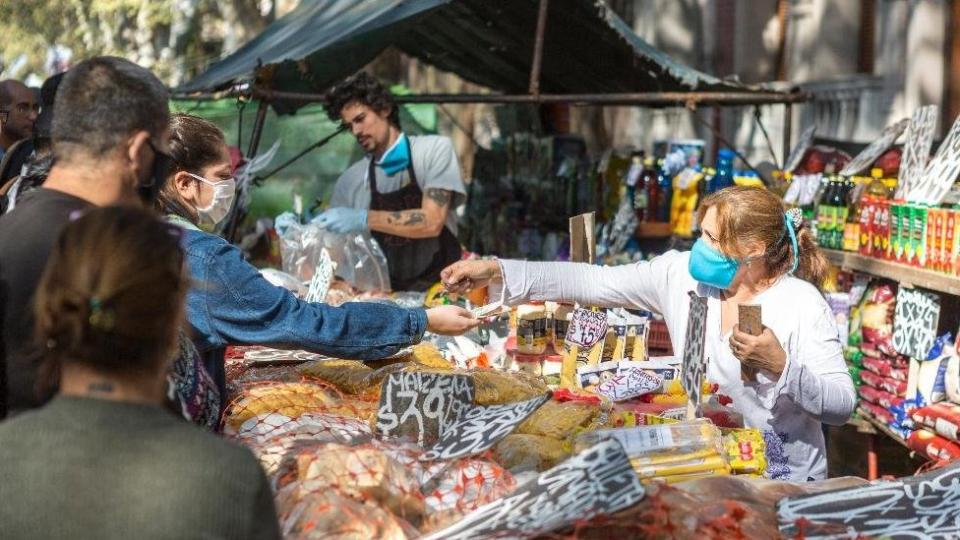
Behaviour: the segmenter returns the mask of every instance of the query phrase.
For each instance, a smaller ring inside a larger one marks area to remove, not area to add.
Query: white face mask
[[[236,189],[236,182],[234,178],[215,182],[209,180],[191,173],[185,173],[190,176],[213,187],[214,192],[210,204],[205,207],[196,207],[201,221],[212,225],[216,225],[226,217],[232,206],[235,197]]]

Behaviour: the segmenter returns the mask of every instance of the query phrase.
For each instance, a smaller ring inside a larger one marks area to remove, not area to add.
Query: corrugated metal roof
[[[393,45],[408,54],[475,83],[506,93],[526,93],[532,64],[539,0],[303,0],[296,10],[271,24],[263,33],[231,55],[212,65],[207,71],[177,89],[178,94],[219,91],[241,81],[251,80],[258,66],[267,66],[260,74],[268,88],[290,92],[321,93],[336,82],[362,68],[386,48]],[[760,89],[718,79],[683,65],[644,41],[601,0],[554,0],[549,4],[539,90],[546,94],[570,94],[698,91],[703,92],[749,92]]]

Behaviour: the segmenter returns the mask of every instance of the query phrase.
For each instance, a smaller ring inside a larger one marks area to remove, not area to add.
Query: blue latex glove
[[[330,208],[312,220],[313,223],[323,228],[338,234],[344,234],[364,231],[368,229],[367,222],[367,210],[342,207]]]
[[[290,228],[294,226],[299,226],[300,224],[299,218],[291,212],[284,212],[275,218],[274,223],[274,227],[278,234],[282,236]]]

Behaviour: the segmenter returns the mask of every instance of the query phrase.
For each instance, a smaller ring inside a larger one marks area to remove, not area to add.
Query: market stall
[[[233,347],[228,366],[230,403],[222,422],[224,434],[252,448],[273,484],[284,534],[290,537],[411,538],[576,537],[762,538],[949,533],[956,530],[957,465],[950,465],[957,435],[948,398],[960,369],[951,338],[941,339],[936,357],[926,361],[938,335],[940,304],[922,291],[868,284],[843,275],[828,287],[840,328],[851,337],[848,355],[862,400],[859,427],[895,436],[932,459],[927,475],[876,484],[849,477],[802,483],[782,481],[782,440],[768,431],[749,428],[716,383],[708,379],[703,344],[707,302],[694,297],[683,346],[674,352],[663,324],[650,313],[534,303],[508,310],[482,293],[460,298],[436,287],[425,294],[391,292],[378,247],[363,235],[339,237],[292,218],[277,221],[267,278],[314,302],[386,301],[412,307],[457,302],[487,320],[479,330],[458,338],[427,336],[424,343],[391,359],[368,363],[258,347]],[[499,92],[491,94],[403,96],[397,102],[563,103],[686,107],[784,103],[789,134],[790,104],[806,97],[722,81],[679,65],[638,38],[601,2],[513,2],[508,16],[499,2],[453,1],[307,3],[178,91],[191,99],[238,95],[259,99],[259,113],[248,153],[256,154],[267,106],[289,114],[390,46]],[[707,168],[702,141],[672,141],[646,155],[612,155],[581,168],[575,145],[512,135],[506,146],[514,186],[529,183],[525,205],[556,207],[554,228],[570,235],[565,254],[547,234],[527,238],[531,257],[613,263],[635,260],[627,245],[636,235],[690,239],[696,235],[695,211],[704,196],[730,185],[767,185],[817,221],[821,246],[843,245],[843,227],[856,221],[839,210],[860,182],[828,178],[809,167],[810,131],[772,179],[761,180],[731,147]],[[868,232],[868,254],[827,252],[839,265],[894,278],[908,276],[914,285],[951,293],[956,287],[946,253],[947,212],[941,230],[928,216],[922,234],[881,221],[857,230],[858,239]],[[873,245],[912,245],[907,262],[925,268],[928,262],[907,239],[929,239],[940,262],[929,270],[876,263]],[[868,170],[908,125],[890,129],[866,155],[855,158],[848,178]],[[473,231],[482,242],[525,237],[515,221],[477,224]],[[566,216],[599,209],[596,232],[582,220],[567,230]],[[942,186],[926,179],[916,181],[928,206]],[[743,309],[740,323],[762,325],[763,314]],[[501,216],[501,209],[481,205],[476,215]],[[887,188],[882,171],[871,195]],[[919,318],[925,331],[906,334]],[[914,501],[917,492],[930,493],[931,500]],[[595,48],[579,46],[588,33]],[[941,366],[947,382],[936,390]],[[506,253],[482,244],[476,251]]]

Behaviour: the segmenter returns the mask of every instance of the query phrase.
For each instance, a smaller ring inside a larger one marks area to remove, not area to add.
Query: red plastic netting
[[[306,380],[294,383],[257,383],[240,385],[241,390],[224,415],[223,428],[225,434],[246,444],[260,460],[277,494],[277,506],[285,535],[307,538],[410,538],[453,522],[474,509],[509,494],[516,486],[510,473],[489,459],[469,458],[447,461],[421,461],[422,449],[398,440],[380,440],[375,437],[370,425],[376,414],[377,403],[347,395],[330,385]]]

